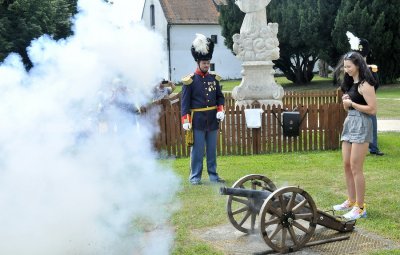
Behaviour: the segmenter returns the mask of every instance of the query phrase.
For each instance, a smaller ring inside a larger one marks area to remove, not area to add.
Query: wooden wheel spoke
[[[277,224],[281,221],[280,220],[279,218],[276,218],[272,219],[268,220],[270,221],[265,222],[265,225],[270,225]]]
[[[291,211],[293,208],[295,200],[295,198],[297,194],[294,192],[292,192],[292,195],[287,205],[286,209],[287,211]]]
[[[296,221],[298,219],[310,219],[314,216],[313,215],[312,213],[304,213],[302,214],[295,214]]]
[[[249,201],[238,197],[232,196],[232,200],[236,202],[238,202],[244,204],[248,206],[249,205]]]
[[[281,247],[284,247],[286,242],[287,232],[287,228],[283,228],[282,232]]]
[[[295,233],[292,226],[289,226],[289,230],[288,228],[291,238],[296,245],[300,244],[299,243],[299,241],[298,241]]]
[[[309,233],[309,230],[305,227],[299,223],[295,221],[293,222],[293,226],[294,226],[299,229],[306,233]]]
[[[249,212],[248,210],[246,214],[240,223],[239,224],[241,227],[247,219],[248,219],[251,214],[250,210]]]
[[[270,208],[269,206],[269,210],[272,214],[273,215],[280,217],[282,216],[282,214],[280,210],[278,210],[271,206]]]
[[[297,212],[306,205],[308,201],[305,199],[302,201],[294,207],[292,211],[294,212],[292,213],[296,213]]]
[[[281,193],[278,197],[280,205],[280,207],[283,213],[286,213],[286,207],[283,195]]]
[[[232,215],[235,215],[246,211],[250,208],[247,206],[245,206],[235,211],[232,211]]]
[[[282,228],[282,226],[280,223],[275,230],[271,235],[271,236],[268,238],[272,240],[279,232]]]

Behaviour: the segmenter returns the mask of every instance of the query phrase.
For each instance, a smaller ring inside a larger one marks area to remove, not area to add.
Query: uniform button
[[[207,100],[207,102],[210,102],[210,100]]]

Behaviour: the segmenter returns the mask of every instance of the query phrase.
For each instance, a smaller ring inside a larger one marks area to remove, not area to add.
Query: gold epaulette
[[[217,74],[214,72],[210,72],[211,76],[212,74],[218,82],[221,81],[222,77]]]
[[[372,72],[378,72],[378,66],[373,64],[369,65],[368,65]]]
[[[192,79],[194,75],[193,73],[190,74],[182,78],[181,81],[182,81],[184,85],[190,85],[193,81],[193,79]]]

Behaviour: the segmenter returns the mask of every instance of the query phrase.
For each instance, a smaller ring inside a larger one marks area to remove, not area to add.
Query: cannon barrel
[[[231,195],[235,196],[251,198],[255,199],[264,200],[271,194],[271,192],[267,190],[261,190],[263,191],[257,190],[252,190],[239,188],[235,188],[221,187],[220,190],[220,194],[223,195]]]
[[[268,190],[255,190],[239,188],[235,188],[221,187],[220,190],[220,194],[223,195],[230,195],[255,199],[258,200],[265,200],[272,192]],[[284,194],[284,198],[287,202],[288,201],[290,200],[291,196],[285,195]],[[300,199],[296,197],[295,200],[298,203],[304,200],[305,199]]]

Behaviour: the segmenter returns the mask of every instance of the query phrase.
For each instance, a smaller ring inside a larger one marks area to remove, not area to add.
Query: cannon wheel
[[[265,200],[260,212],[260,226],[261,234],[266,244],[276,252],[285,253],[295,251],[301,249],[311,238],[316,228],[318,215],[316,206],[312,198],[308,193],[301,189],[296,187],[284,187],[275,191]]]
[[[254,208],[254,199],[252,199],[230,195],[227,200],[227,211],[228,217],[233,226],[240,231],[246,233],[253,233],[257,216],[259,212],[259,209]],[[267,190],[271,192],[275,191],[276,187],[270,179],[265,176],[256,174],[251,174],[245,176],[241,178],[233,184],[232,188],[241,188],[251,190]]]

